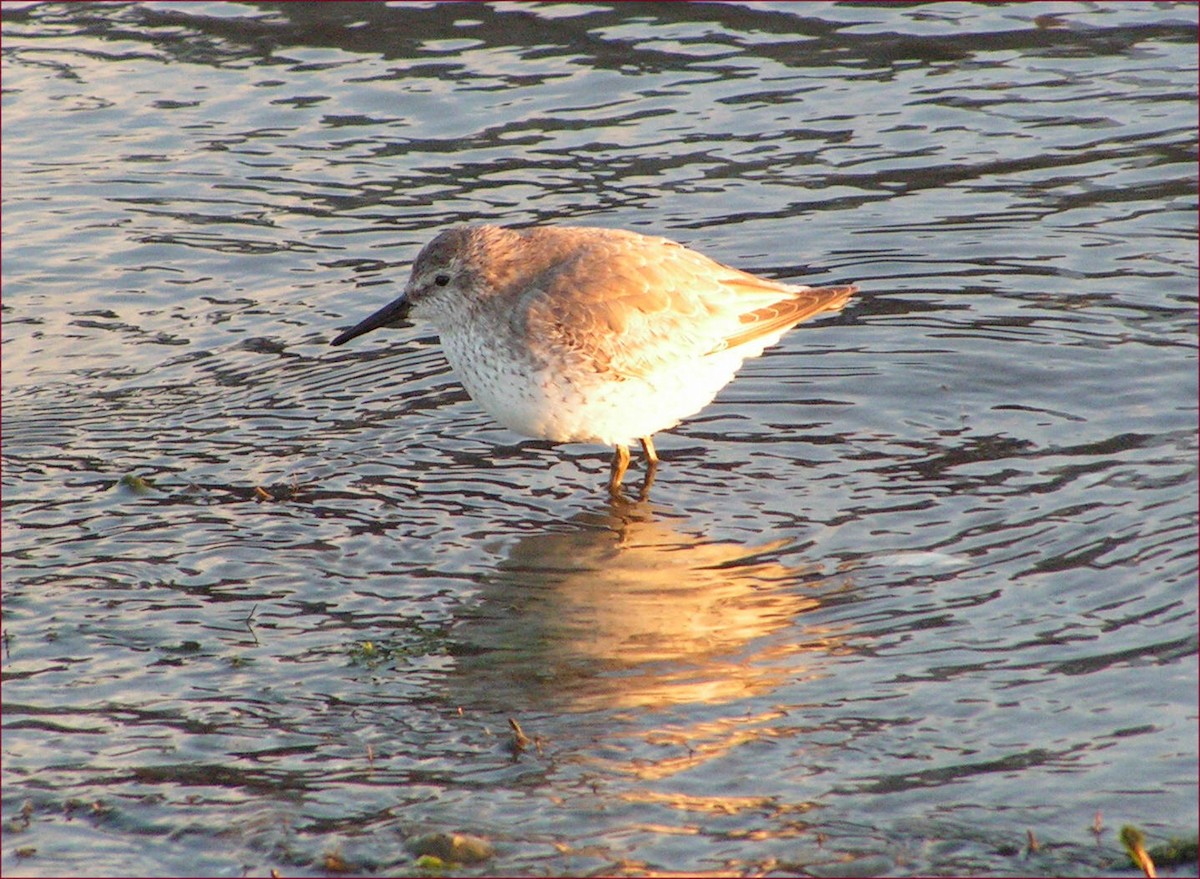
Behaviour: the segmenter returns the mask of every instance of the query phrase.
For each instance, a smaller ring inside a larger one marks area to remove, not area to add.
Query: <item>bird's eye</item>
[[[450,281],[450,275],[442,273],[435,276],[434,281],[437,286],[443,287],[448,285]]]

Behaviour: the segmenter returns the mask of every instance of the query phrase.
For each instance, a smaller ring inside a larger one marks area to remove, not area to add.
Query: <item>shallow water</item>
[[[143,3],[3,6],[3,295],[4,875],[411,873],[416,836],[457,831],[487,838],[495,853],[463,874],[1134,874],[1114,836],[1128,822],[1157,842],[1197,832],[1196,6],[1192,5],[462,5]],[[466,398],[423,326],[376,333],[336,350],[328,339],[398,293],[418,247],[450,223],[481,220],[594,224],[665,234],[731,264],[790,281],[856,281],[863,291],[843,314],[795,329],[697,416],[657,440],[664,461],[648,501],[609,502],[606,449],[528,441],[497,427]],[[510,717],[530,740],[516,750]]]

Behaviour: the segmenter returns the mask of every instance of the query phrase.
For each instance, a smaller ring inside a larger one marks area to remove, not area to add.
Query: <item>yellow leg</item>
[[[656,467],[659,461],[651,436],[641,437],[640,441],[643,451],[647,459],[649,467]]]
[[[645,501],[648,497],[649,490],[654,480],[655,474],[659,460],[651,436],[641,437],[640,442],[647,461],[646,470],[640,492],[640,498]]]
[[[627,446],[618,444],[615,448],[611,466],[609,485],[610,495],[619,496],[621,482],[630,462],[630,454]]]

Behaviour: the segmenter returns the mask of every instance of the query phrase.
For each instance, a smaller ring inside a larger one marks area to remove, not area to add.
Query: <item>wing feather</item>
[[[525,279],[526,291],[520,311],[521,330],[547,358],[567,352],[598,370],[629,378],[646,375],[657,369],[726,351],[754,357],[792,326],[820,314],[839,311],[858,288],[848,285],[818,288],[779,283],[728,267],[669,240],[613,230],[592,239],[587,248],[561,251],[565,257],[535,280]],[[562,227],[543,227],[539,232],[547,234],[563,231]]]

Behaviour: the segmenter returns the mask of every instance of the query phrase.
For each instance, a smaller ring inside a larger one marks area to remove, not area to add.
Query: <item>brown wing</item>
[[[572,254],[532,283],[522,306],[523,330],[547,350],[570,351],[599,370],[635,377],[670,364],[745,346],[747,357],[757,354],[790,326],[816,315],[839,310],[857,289],[851,286],[812,288],[783,284],[730,268],[669,240],[619,231],[588,230],[588,246],[568,251]],[[553,232],[572,233],[560,227]]]
[[[720,350],[735,348],[755,341],[777,331],[784,330],[820,314],[835,313],[843,308],[858,288],[852,285],[841,285],[829,287],[792,288],[793,297],[739,315],[741,329],[726,337]]]

